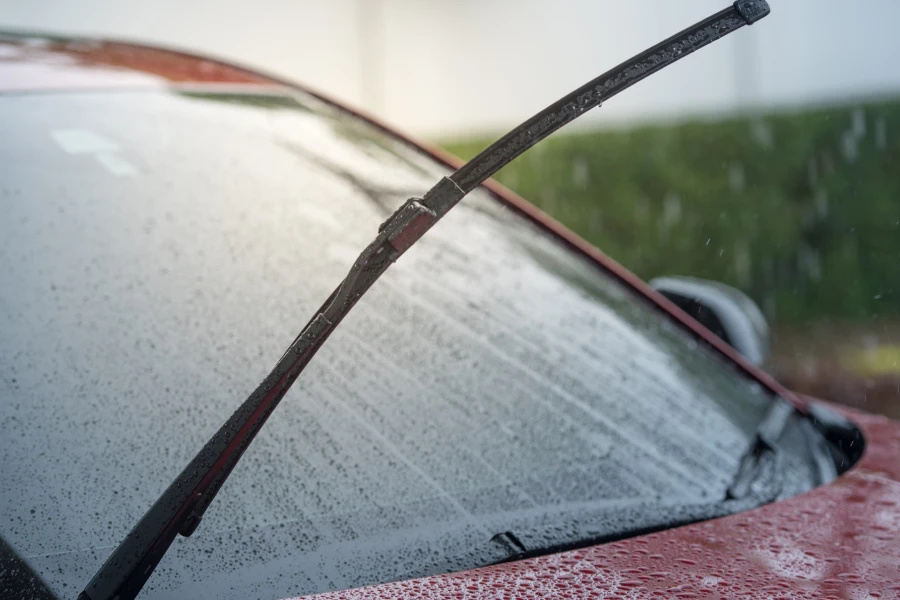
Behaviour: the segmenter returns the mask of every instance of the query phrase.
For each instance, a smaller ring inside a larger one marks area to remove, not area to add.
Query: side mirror
[[[759,307],[747,296],[739,290],[718,282],[688,277],[659,277],[648,282],[651,286],[734,348],[757,366],[761,366],[768,356],[770,341],[769,327]]]

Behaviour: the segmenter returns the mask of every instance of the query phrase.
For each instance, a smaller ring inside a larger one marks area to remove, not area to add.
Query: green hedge
[[[724,281],[749,293],[775,322],[792,323],[832,317],[854,319],[900,314],[900,148],[900,101],[864,103],[813,110],[551,136],[501,171],[497,178],[644,278],[665,274],[686,274]],[[471,158],[494,138],[448,142],[442,146],[464,158]]]

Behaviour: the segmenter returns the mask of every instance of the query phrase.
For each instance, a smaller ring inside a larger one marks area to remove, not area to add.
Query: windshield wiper
[[[325,302],[279,360],[274,369],[209,441],[138,522],[94,576],[80,596],[80,600],[130,600],[137,595],[178,534],[189,536],[194,532],[206,510],[250,443],[303,369],[349,311],[388,267],[467,194],[519,155],[553,132],[637,82],[716,40],[767,15],[770,9],[764,0],[740,0],[729,7],[645,51],[575,90],[514,129],[448,177],[443,178],[421,198],[409,199],[380,226],[378,236],[359,256],[347,276]]]
[[[795,411],[795,407],[781,398],[776,397],[756,431],[752,442],[747,450],[742,456],[738,469],[731,483],[726,491],[725,500],[731,500],[742,499],[750,494],[753,483],[759,480],[760,474],[765,468],[766,461],[777,464],[779,457],[777,446],[777,442]]]
[[[609,507],[607,502],[583,505],[566,515],[544,509],[537,520],[541,522],[503,531],[493,536],[482,546],[457,557],[458,563],[466,559],[482,566],[565,551],[583,547],[607,543],[735,514],[775,501],[783,491],[784,471],[779,455],[777,443],[797,409],[783,398],[775,397],[758,427],[748,448],[742,456],[723,499],[712,502],[691,503],[657,502],[636,502],[621,506]]]

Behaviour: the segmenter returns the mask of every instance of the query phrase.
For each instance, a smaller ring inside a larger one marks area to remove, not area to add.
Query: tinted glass
[[[423,193],[446,169],[415,150],[309,97],[119,92],[0,97],[0,419],[0,536],[61,595],[74,595],[170,481],[260,380],[376,232],[378,224],[408,196]],[[469,197],[390,270],[351,314],[298,381],[235,471],[192,538],[175,542],[141,598],[268,598],[337,589],[471,566],[464,556],[517,518],[649,502],[698,502],[720,497],[769,402],[768,396],[592,265],[480,190]]]

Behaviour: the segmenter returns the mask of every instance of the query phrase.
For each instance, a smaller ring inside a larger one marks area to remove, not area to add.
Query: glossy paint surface
[[[175,83],[231,84],[269,84],[270,80],[241,69],[210,60],[192,57],[169,51],[123,43],[85,39],[51,38],[8,33],[0,31],[0,92],[14,92],[112,88],[137,88],[160,87]]]

